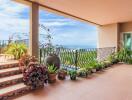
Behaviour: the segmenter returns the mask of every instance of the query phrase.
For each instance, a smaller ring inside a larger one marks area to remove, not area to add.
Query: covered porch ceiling
[[[98,25],[103,25],[115,23],[120,23],[125,22],[132,21],[132,0],[13,0],[16,1],[27,4],[28,2],[28,4],[33,2],[37,3],[43,8],[59,14],[64,14],[62,15],[66,16],[78,19],[84,21],[92,23]]]

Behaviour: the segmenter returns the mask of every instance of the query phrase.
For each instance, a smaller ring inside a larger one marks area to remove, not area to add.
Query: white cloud
[[[53,29],[54,35],[54,41],[53,39],[54,44],[71,45],[83,45],[92,44],[96,44],[97,38],[97,34],[95,29],[91,31],[90,29],[89,31],[89,27],[85,27],[88,28],[84,30],[84,28],[78,28],[80,24],[76,21],[74,21],[70,19],[58,17],[50,13],[46,13],[41,12],[40,16],[43,14],[43,17],[40,17],[40,22],[40,24],[44,24],[44,25],[49,27]],[[28,33],[29,31],[29,15],[27,15],[26,14],[27,18],[23,18],[22,16],[23,12],[25,17],[25,10],[26,11],[30,9],[26,6],[13,2],[11,1],[13,0],[0,0],[0,36],[0,40],[3,39],[8,39],[9,34],[15,33]],[[63,27],[67,27],[68,25],[68,28],[67,29]],[[78,27],[74,28],[72,28],[76,26]]]
[[[0,26],[0,35],[1,33],[0,39],[8,39],[9,34],[11,34],[16,32],[20,33],[18,32],[29,32],[29,19],[24,19],[20,17],[21,15],[20,13],[24,11],[26,9],[27,9],[29,8],[23,5],[19,4],[18,4],[14,2],[13,2],[10,0],[0,0],[0,23],[1,21]]]

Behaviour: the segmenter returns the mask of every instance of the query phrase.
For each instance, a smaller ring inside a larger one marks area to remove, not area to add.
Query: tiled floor
[[[45,86],[45,88],[38,90],[32,92],[26,95],[17,98],[14,100],[132,100],[132,65],[116,65],[110,68],[109,68],[103,72],[98,73],[93,75],[86,79],[79,79],[76,81],[72,81],[68,79],[64,81],[57,81],[57,83],[50,85]]]

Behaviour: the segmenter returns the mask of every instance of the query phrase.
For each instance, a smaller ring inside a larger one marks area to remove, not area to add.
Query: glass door
[[[132,50],[132,33],[124,33],[123,36],[124,44],[125,48],[127,48],[131,50]]]

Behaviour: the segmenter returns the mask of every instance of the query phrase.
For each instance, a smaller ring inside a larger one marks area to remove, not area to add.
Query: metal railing
[[[97,48],[81,49],[74,49],[58,48],[53,49],[51,48],[41,48],[40,51],[40,62],[43,63],[44,63],[45,57],[49,55],[50,54],[55,54],[59,56],[61,61],[61,64],[64,65],[72,66],[77,67],[83,67],[87,66],[90,62],[94,61],[99,60],[99,61],[104,60],[107,58],[108,58],[109,55],[115,52],[115,47],[108,47],[104,48]]]

